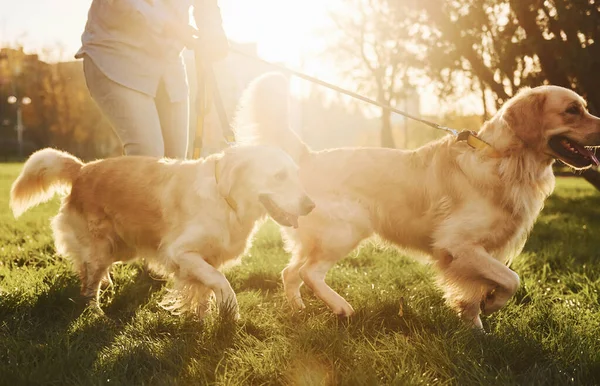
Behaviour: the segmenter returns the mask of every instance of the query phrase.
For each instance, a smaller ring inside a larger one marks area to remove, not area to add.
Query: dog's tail
[[[11,189],[10,206],[14,216],[18,217],[30,208],[48,200],[53,197],[55,193],[65,188],[70,188],[74,180],[78,175],[80,170],[83,165],[82,161],[68,153],[49,148],[38,151],[31,155],[26,162],[22,171],[17,179],[13,184]]]
[[[289,84],[287,78],[282,74],[275,72],[271,72],[262,75],[253,80],[243,93],[233,124],[237,142],[244,145],[267,145],[280,147],[290,155],[297,162],[310,151],[308,147],[292,129],[290,125],[290,105]]]

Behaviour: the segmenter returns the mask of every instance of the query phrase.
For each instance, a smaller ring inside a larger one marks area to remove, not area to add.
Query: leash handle
[[[218,114],[223,136],[228,143],[231,144],[235,142],[235,136],[230,126],[226,110],[218,88],[216,77],[214,73],[214,70],[211,64],[207,64],[204,68],[205,70],[207,83],[213,96],[213,102],[215,106],[217,114]]]
[[[195,54],[195,61],[197,77],[197,87],[195,109],[196,107],[196,133],[193,145],[193,158],[196,159],[200,158],[203,142],[205,119],[210,111],[211,100],[208,96],[212,96],[212,100],[219,118],[222,133],[227,145],[232,145],[235,141],[235,136],[233,131],[230,126],[226,111],[219,90],[214,70],[211,64],[203,59],[200,53],[196,49]]]

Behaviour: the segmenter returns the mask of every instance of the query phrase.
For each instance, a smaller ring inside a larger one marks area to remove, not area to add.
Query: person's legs
[[[164,140],[164,148],[165,156],[170,158],[185,159],[187,154],[189,132],[189,105],[187,100],[176,102],[171,102],[163,82],[160,83],[155,101],[162,129],[162,136]]]
[[[158,157],[164,157],[165,150],[162,134],[161,125],[154,98],[150,96],[121,85],[107,78],[96,66],[87,55],[84,59],[84,69],[87,86],[93,99],[103,113],[108,119],[121,142],[126,155],[142,155]]]

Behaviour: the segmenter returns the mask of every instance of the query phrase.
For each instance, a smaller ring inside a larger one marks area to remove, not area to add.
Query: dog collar
[[[237,212],[237,205],[235,201],[228,194],[227,196],[223,196],[224,199],[230,208],[235,212]],[[214,173],[215,177],[215,180],[217,184],[217,189],[219,182],[220,178],[220,174],[221,172],[219,166],[219,162],[217,159],[215,162],[215,169]]]
[[[468,130],[464,130],[458,133],[456,141],[466,141],[468,145],[477,150],[481,150],[487,152],[489,156],[494,157],[499,157],[500,155],[498,151],[490,144],[486,142],[477,136],[475,132]]]

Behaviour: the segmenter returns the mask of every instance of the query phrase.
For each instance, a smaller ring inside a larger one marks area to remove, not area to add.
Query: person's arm
[[[163,14],[144,0],[112,0],[114,5],[118,7],[119,11],[134,18],[142,19],[157,33],[165,32],[180,40],[190,49],[199,51],[203,59],[209,61],[214,61],[222,59],[228,54],[229,43],[223,28],[221,15],[217,0],[193,0],[193,15],[198,29],[174,19],[168,14]]]
[[[119,12],[123,15],[127,15],[134,19],[140,20],[144,22],[157,33],[161,33],[163,30],[168,19],[149,3],[143,0],[112,0],[112,5],[116,7]]]
[[[222,59],[227,56],[229,48],[229,43],[222,24],[222,18],[219,6],[217,0],[194,0],[193,7],[193,15],[198,31],[198,43],[200,51],[204,58],[209,61],[214,61]]]

